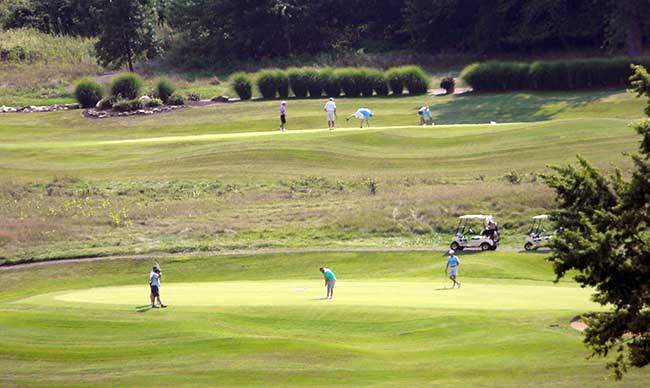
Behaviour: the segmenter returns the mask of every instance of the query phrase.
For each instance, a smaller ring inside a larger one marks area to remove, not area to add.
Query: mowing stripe
[[[275,131],[225,133],[218,133],[198,135],[170,136],[116,140],[52,142],[6,143],[0,145],[0,149],[7,150],[35,149],[79,148],[145,144],[169,144],[183,142],[204,142],[237,139],[248,139],[264,137],[291,136],[314,134],[332,133],[369,132],[404,129],[436,129],[434,130],[461,128],[497,128],[501,130],[506,130],[520,126],[542,125],[551,123],[551,121],[543,122],[520,122],[496,124],[461,124],[439,125],[431,127],[425,127],[417,125],[372,127],[368,128],[338,128],[332,132],[324,128],[294,130],[283,133]],[[554,120],[552,123],[586,120],[585,118]],[[603,119],[599,120],[623,121],[627,123],[630,120],[616,119]]]

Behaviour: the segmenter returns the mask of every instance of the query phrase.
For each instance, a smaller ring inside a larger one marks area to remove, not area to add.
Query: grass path
[[[371,127],[362,128],[356,127],[342,127],[331,131],[326,128],[318,128],[291,130],[284,133],[277,131],[266,131],[204,134],[198,135],[146,137],[131,139],[84,141],[47,141],[49,140],[15,143],[0,143],[0,149],[11,150],[40,149],[73,148],[100,147],[108,146],[127,145],[165,144],[204,142],[235,139],[249,139],[265,137],[292,136],[329,133],[335,134],[340,133],[366,132],[368,133],[395,130],[408,129],[430,130],[433,132],[426,137],[433,138],[449,138],[454,136],[453,132],[448,130],[457,128],[473,130],[473,136],[488,133],[495,135],[502,131],[508,131],[514,128],[528,126],[532,123],[517,122],[515,123],[487,124],[458,124],[431,126],[409,125],[402,125]],[[557,125],[562,125],[562,123],[586,120],[591,120],[595,118],[573,118],[553,121]],[[605,120],[612,122],[626,123],[630,120],[610,118]],[[439,129],[439,134],[434,134]]]
[[[16,264],[10,262],[0,263],[0,271],[19,268],[66,263],[76,263],[111,260],[122,260],[126,259],[135,260],[146,260],[154,257],[158,258],[163,257],[167,258],[180,257],[204,257],[227,256],[239,256],[280,254],[335,253],[355,252],[364,253],[382,252],[386,253],[393,252],[437,252],[444,254],[447,249],[432,248],[350,248],[323,248],[317,249],[311,248],[301,249],[297,248],[291,249],[269,249],[247,250],[217,251],[212,251],[185,253],[181,254],[177,253],[153,252],[149,254],[127,255],[95,256],[56,259],[39,261],[23,262]],[[500,247],[499,252],[522,252],[522,248]],[[543,248],[539,253],[544,253]],[[532,252],[531,254],[537,254],[538,252]],[[470,253],[479,253],[470,251]]]

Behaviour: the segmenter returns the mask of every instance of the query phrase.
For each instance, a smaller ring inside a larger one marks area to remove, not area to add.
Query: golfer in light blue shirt
[[[449,254],[447,262],[446,271],[453,283],[452,288],[456,288],[456,284],[460,289],[461,285],[461,282],[457,280],[459,266],[460,262],[459,258],[455,254],[455,250],[451,250],[447,253]]]
[[[360,119],[360,128],[363,128],[363,126],[364,120],[369,128],[370,127],[369,123],[369,119],[374,116],[374,114],[370,109],[366,108],[359,108],[355,113],[351,115],[346,118],[346,121],[348,121],[353,117]]]

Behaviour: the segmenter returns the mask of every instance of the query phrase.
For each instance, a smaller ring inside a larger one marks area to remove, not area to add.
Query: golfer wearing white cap
[[[325,110],[327,115],[328,129],[333,130],[335,126],[336,112],[336,104],[333,97],[330,97],[328,101],[324,106],[324,110]]]
[[[446,268],[446,273],[447,271],[449,278],[453,281],[452,288],[455,288],[456,284],[460,289],[461,285],[461,282],[457,280],[458,272],[458,268],[460,263],[459,259],[455,254],[455,250],[449,250],[449,255]]]
[[[285,129],[286,123],[286,105],[287,105],[286,101],[282,101],[281,103],[280,110],[280,119],[281,123],[279,129],[281,132],[285,132],[286,128]]]
[[[162,303],[159,292],[160,282],[162,274],[158,265],[154,265],[150,274],[149,281],[151,291],[150,295],[151,307],[156,308],[160,307],[163,308],[168,307]],[[160,305],[156,305],[155,303],[156,299]]]

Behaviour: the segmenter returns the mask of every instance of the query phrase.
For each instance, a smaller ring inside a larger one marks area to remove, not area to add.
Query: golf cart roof
[[[546,220],[550,217],[547,215],[537,215],[539,216],[535,216],[534,215],[533,220]]]
[[[476,219],[487,220],[492,219],[492,217],[487,215],[462,215],[464,216],[460,216],[459,219],[464,220],[472,219]]]

